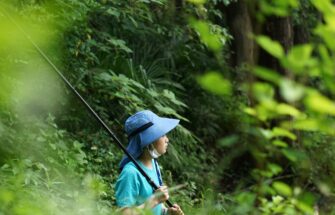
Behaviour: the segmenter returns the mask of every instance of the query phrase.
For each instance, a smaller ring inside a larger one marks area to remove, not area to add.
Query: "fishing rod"
[[[57,67],[53,63],[45,53],[39,47],[31,38],[19,24],[7,13],[3,10],[2,9],[3,14],[5,14],[10,21],[22,32],[25,37],[33,46],[42,57],[53,69],[60,77],[65,83],[80,100],[89,111],[97,120],[109,134],[116,143],[123,151],[128,157],[135,165],[140,172],[146,179],[155,191],[159,188],[156,184],[144,171],[140,166],[138,162],[135,159],[126,149],[122,144],[121,142],[114,133],[100,117],[94,110],[79,93],[72,85]],[[166,202],[169,207],[173,207],[173,205],[168,199]]]

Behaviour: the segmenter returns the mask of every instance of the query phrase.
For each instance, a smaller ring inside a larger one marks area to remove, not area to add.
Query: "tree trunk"
[[[244,0],[239,0],[239,1],[232,3],[227,7],[225,9],[225,13],[227,17],[227,22],[230,32],[234,38],[232,42],[232,50],[233,52],[231,58],[231,66],[240,66],[245,64],[252,65],[254,64],[254,42],[250,37],[253,31],[252,23],[249,11],[247,2]]]
[[[274,40],[279,42],[283,47],[286,53],[293,45],[294,43],[294,37],[292,24],[291,17],[272,17],[267,19],[267,21],[264,26],[263,33],[265,35],[267,35]],[[265,66],[274,70],[286,76],[291,76],[290,72],[286,69],[280,66],[279,61],[264,51],[260,51],[259,62],[260,65]]]

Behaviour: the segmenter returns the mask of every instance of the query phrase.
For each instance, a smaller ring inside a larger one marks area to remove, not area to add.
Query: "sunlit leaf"
[[[285,61],[283,61],[285,65],[293,71],[296,72],[303,72],[306,67],[307,66],[312,65],[313,61],[313,59],[311,59],[311,54],[313,49],[311,45],[307,44],[305,45],[297,45],[292,48],[287,55],[287,56]]]
[[[266,83],[258,82],[252,85],[253,94],[257,99],[257,100],[261,102],[261,101],[272,100],[274,95],[274,90],[272,85]]]
[[[277,181],[272,184],[272,185],[275,190],[280,194],[286,196],[291,196],[292,194],[292,190],[290,186],[285,183]]]
[[[328,196],[332,194],[331,187],[327,184],[322,182],[318,182],[320,183],[317,183],[318,189],[319,187],[320,192],[326,196]]]
[[[189,2],[195,4],[204,4],[208,1],[206,0],[186,0]]]
[[[269,163],[267,166],[269,170],[274,174],[272,175],[276,175],[282,172],[283,171],[282,167],[274,163]]]
[[[299,201],[298,201],[296,205],[299,209],[307,214],[313,214],[315,210],[309,205],[303,202]]]
[[[292,123],[294,129],[310,131],[315,131],[319,130],[320,126],[318,121],[315,119],[300,119],[302,120],[298,120],[291,122],[290,123],[292,127]]]
[[[271,139],[273,136],[273,134],[271,130],[265,129],[260,128],[259,130],[264,137],[268,139]]]
[[[332,75],[333,73],[333,62],[330,56],[329,50],[324,46],[326,45],[319,45],[318,49],[320,54],[320,56],[322,59],[323,72],[324,72],[329,75]]]
[[[296,84],[296,83],[289,79],[282,79],[280,83],[280,92],[284,99],[289,102],[293,102],[297,101],[302,98],[302,97],[304,94],[304,87],[300,85]]]
[[[319,25],[315,30],[314,32],[323,39],[329,49],[335,50],[335,43],[334,39],[335,35],[335,29],[329,26]]]
[[[287,16],[291,10],[291,9],[296,8],[299,6],[299,1],[297,0],[290,0],[274,1],[264,0],[260,0],[259,2],[261,11],[266,14],[269,15],[283,16]]]
[[[297,117],[301,115],[301,112],[297,109],[294,107],[284,103],[281,103],[280,105],[279,103],[276,109],[279,114],[283,114],[288,115],[295,117]]]
[[[270,37],[264,36],[257,36],[256,39],[257,43],[265,50],[270,54],[275,57],[279,59],[283,57],[284,55],[284,50],[280,43],[269,38]]]
[[[335,115],[335,103],[331,100],[325,96],[319,93],[320,92],[312,91],[314,92],[310,92],[306,98],[305,101],[306,106],[310,108],[310,109],[320,113]]]
[[[241,204],[246,204],[248,205],[249,203],[251,206],[256,199],[256,195],[254,193],[248,192],[242,192],[237,195],[236,200]]]
[[[280,140],[276,140],[272,141],[272,143],[273,145],[285,148],[288,146],[287,143],[284,142]]]
[[[275,108],[275,102],[271,101],[273,100],[267,100],[269,101],[264,101],[260,103],[260,104],[256,106],[256,117],[262,121],[265,121],[275,116],[275,113],[274,115],[273,111]]]
[[[212,33],[210,25],[208,22],[204,21],[195,20],[191,20],[190,23],[193,28],[198,32],[201,40],[206,46],[213,51],[217,52],[221,50],[222,46],[221,37],[221,35],[213,32]]]
[[[210,71],[201,76],[200,75],[197,79],[199,84],[205,89],[213,93],[220,95],[229,95],[231,92],[231,84],[228,80],[223,77],[223,75],[215,71]]]
[[[267,0],[264,0],[260,1],[260,8],[263,13],[268,15],[285,16],[289,13],[285,7],[279,7],[273,6],[266,1]]]
[[[285,199],[281,196],[274,196],[273,195],[272,200],[274,203],[275,204],[279,204]]]
[[[335,12],[335,6],[333,5],[331,0],[312,0],[311,3],[320,11],[325,14],[334,14]]]
[[[273,136],[276,137],[280,136],[285,137],[287,137],[293,140],[297,139],[296,138],[296,135],[291,132],[290,131],[283,128],[275,127],[272,132],[273,132]]]
[[[255,116],[257,113],[255,109],[248,107],[247,107],[243,109],[244,112],[250,115]]]
[[[260,78],[273,83],[276,84],[278,84],[279,83],[281,79],[281,75],[280,75],[276,72],[270,69],[263,67],[258,66],[254,68],[253,69],[254,74]]]

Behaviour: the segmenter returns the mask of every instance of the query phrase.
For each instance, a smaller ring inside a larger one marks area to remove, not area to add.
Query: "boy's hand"
[[[169,198],[168,190],[167,186],[160,186],[155,192],[155,198],[158,203],[162,203],[168,200]]]
[[[168,210],[168,215],[184,215],[184,214],[179,205],[175,204],[174,203],[173,207],[169,207]]]

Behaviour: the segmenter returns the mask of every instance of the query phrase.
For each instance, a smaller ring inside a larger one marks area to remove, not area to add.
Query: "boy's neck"
[[[152,167],[152,158],[148,151],[145,150],[142,155],[141,155],[139,159],[143,164],[144,165],[149,168],[151,169]]]

